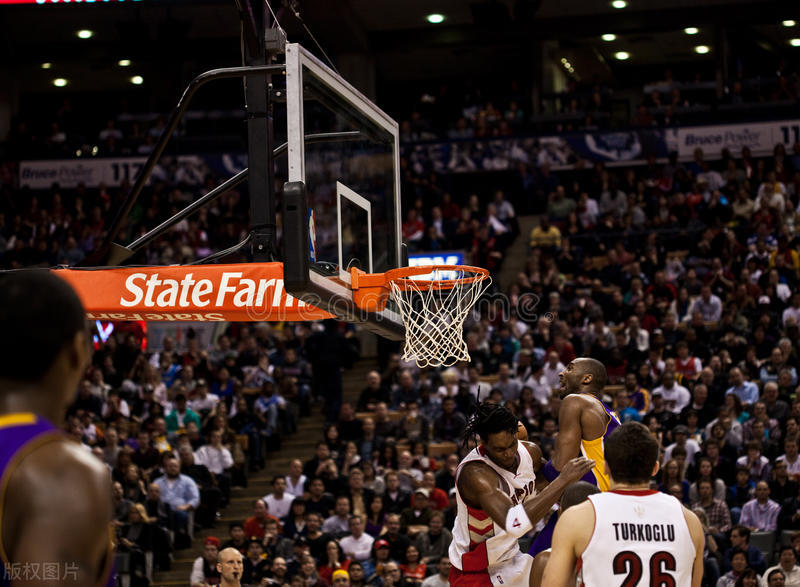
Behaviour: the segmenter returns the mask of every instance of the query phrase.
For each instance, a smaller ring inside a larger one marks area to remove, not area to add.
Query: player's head
[[[233,547],[228,547],[219,552],[217,562],[217,570],[221,575],[223,580],[227,583],[235,585],[240,584],[243,568],[243,558],[241,553]]]
[[[562,495],[559,505],[561,512],[566,510],[585,501],[591,495],[602,492],[597,486],[585,481],[578,481],[568,486]]]
[[[647,484],[652,476],[657,473],[659,447],[658,442],[644,425],[636,422],[629,422],[618,427],[605,442],[604,457],[610,475],[616,483],[633,484],[631,485]]]
[[[89,359],[89,350],[87,337],[85,311],[77,295],[65,281],[45,270],[11,272],[0,277],[0,320],[5,334],[0,340],[0,389],[35,383],[45,383],[47,388],[58,388],[62,401],[70,401]]]
[[[479,436],[486,454],[491,460],[501,467],[511,469],[516,464],[518,419],[510,410],[495,403],[481,402],[476,407],[466,426],[464,435],[467,440],[475,435]]]
[[[585,357],[575,359],[566,366],[559,375],[561,397],[574,393],[587,393],[600,394],[607,383],[608,378],[605,366],[598,360]]]

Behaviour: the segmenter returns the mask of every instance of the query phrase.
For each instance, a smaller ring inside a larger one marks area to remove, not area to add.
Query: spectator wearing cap
[[[272,485],[273,491],[262,498],[266,503],[271,514],[279,519],[284,519],[290,514],[292,502],[295,498],[293,495],[286,492],[286,479],[282,476],[274,476],[272,479]]]
[[[349,519],[349,527],[351,533],[341,538],[340,545],[346,558],[361,562],[370,558],[374,541],[374,538],[364,532],[364,522],[360,516],[356,515],[351,515]]]
[[[254,538],[247,543],[246,555],[243,560],[243,569],[241,583],[245,585],[258,585],[267,574],[270,565],[264,555],[264,548],[262,542]]]
[[[189,402],[189,407],[195,412],[202,417],[206,417],[210,413],[215,410],[220,398],[216,395],[209,392],[208,384],[206,380],[201,378],[197,382],[193,398]]]
[[[383,538],[374,541],[373,557],[362,562],[366,583],[370,585],[376,585],[381,584],[381,579],[384,574],[386,564],[392,561],[389,541]]]
[[[322,526],[323,532],[333,535],[336,538],[346,535],[349,531],[350,503],[350,498],[346,495],[339,495],[336,499],[334,510],[334,514],[326,519]]]
[[[337,569],[332,573],[331,580],[331,587],[350,587],[350,576],[347,570],[341,569]]]
[[[223,543],[220,549],[230,548],[234,548],[240,551],[243,555],[243,556],[247,554],[247,550],[249,543],[248,537],[246,536],[243,523],[239,521],[234,521],[229,526],[229,539]]]
[[[674,442],[666,448],[662,462],[665,463],[672,458],[672,454],[675,448],[679,446],[686,450],[686,462],[690,463],[694,462],[695,455],[701,451],[699,444],[693,439],[689,438],[689,431],[687,426],[681,424],[674,427],[672,431]]]
[[[419,487],[414,492],[412,505],[401,512],[400,517],[401,531],[405,534],[412,538],[421,532],[427,532],[432,512],[428,505],[430,493],[429,490],[423,487]]]
[[[269,514],[268,507],[266,503],[261,499],[256,499],[253,504],[253,515],[246,519],[244,526],[246,536],[260,539],[264,538],[266,523],[267,519],[272,519],[278,522],[280,529],[280,521],[275,517]]]
[[[653,389],[653,395],[660,392],[663,397],[665,408],[673,414],[677,415],[691,402],[691,395],[688,389],[676,382],[675,372],[670,370],[665,370],[661,377],[661,385]]]
[[[196,558],[193,563],[189,581],[191,587],[206,587],[210,585],[220,584],[220,574],[217,568],[217,560],[220,547],[220,543],[219,539],[213,536],[208,536],[204,542],[202,555]]]
[[[779,504],[769,498],[770,494],[770,489],[767,481],[759,481],[756,486],[755,493],[756,497],[745,504],[742,510],[739,523],[744,526],[755,532],[774,532],[777,528],[777,520],[780,508]]]
[[[165,418],[167,429],[170,434],[174,434],[181,429],[185,429],[189,422],[193,422],[200,428],[202,424],[199,415],[191,409],[187,407],[187,401],[186,396],[182,393],[175,395],[175,401],[174,408]]]

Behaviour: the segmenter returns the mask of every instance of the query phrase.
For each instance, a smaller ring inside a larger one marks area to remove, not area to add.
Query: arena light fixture
[[[782,21],[782,25],[785,27],[793,27],[796,25],[796,21],[794,20],[789,20],[784,20]]]
[[[699,45],[694,47],[694,51],[699,54],[706,54],[710,52],[710,48],[708,46],[704,45]]]
[[[48,62],[45,62],[41,64],[41,68],[44,69],[51,69],[52,67],[52,63]]]
[[[622,61],[627,60],[630,58],[630,53],[629,53],[625,51],[619,51],[614,54],[615,59]]]
[[[608,33],[610,34],[603,34],[601,37],[603,41],[610,42],[616,40],[616,34],[612,34]]]
[[[87,29],[83,29],[78,31],[77,31],[76,35],[81,39],[89,39],[93,37],[94,35],[94,31]]]
[[[626,0],[613,0],[611,4],[613,8],[619,9],[623,9],[627,7],[627,3]]]
[[[794,47],[800,47],[800,38],[792,38],[794,39],[790,39],[789,44]]]
[[[59,87],[64,87],[68,84],[68,80],[64,78],[57,78],[52,81],[52,82],[54,86]]]
[[[445,15],[437,13],[433,13],[426,16],[426,20],[431,24],[441,24],[445,19]]]
[[[685,34],[690,35],[695,35],[699,33],[699,29],[695,27],[686,27],[684,30]]]
[[[139,75],[137,75],[130,78],[130,82],[135,85],[142,85],[144,81],[143,77]]]
[[[127,67],[131,65],[131,60],[127,59],[121,59],[118,61],[118,65],[121,67]]]

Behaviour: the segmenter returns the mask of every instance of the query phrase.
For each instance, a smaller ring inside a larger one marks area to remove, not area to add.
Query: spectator
[[[182,446],[179,451],[181,466],[181,474],[188,476],[195,482],[200,493],[200,504],[196,513],[196,520],[198,524],[206,528],[213,527],[218,512],[224,501],[224,495],[206,466],[195,462],[194,456],[189,446]]]
[[[763,573],[766,569],[766,565],[761,551],[757,548],[749,544],[750,530],[742,525],[738,525],[731,528],[730,541],[732,547],[725,552],[725,558],[726,568],[731,568],[732,554],[739,550],[745,552],[747,559],[747,565],[758,572]]]
[[[797,587],[800,583],[800,566],[797,565],[797,557],[796,553],[791,545],[782,545],[779,550],[778,564],[767,569],[764,573],[761,584],[762,587],[769,587],[773,584],[769,582],[774,571],[778,571],[784,575],[784,581],[783,585]]]
[[[350,534],[341,538],[340,544],[346,558],[355,561],[361,562],[367,560],[371,555],[374,538],[368,534],[364,532],[364,523],[361,517],[357,515],[352,515],[349,519],[349,526]]]
[[[213,430],[209,436],[209,442],[198,449],[195,455],[196,463],[204,466],[215,476],[215,480],[222,493],[223,503],[227,503],[230,498],[231,476],[231,470],[234,464],[233,458],[230,451],[222,443],[222,430]]]
[[[306,539],[311,556],[317,560],[322,560],[325,555],[327,544],[334,539],[332,535],[321,530],[322,524],[322,519],[320,515],[315,512],[309,512],[306,516]]]
[[[771,469],[768,459],[761,454],[761,443],[757,440],[747,441],[745,446],[746,454],[735,461],[738,466],[747,467],[750,473],[750,479],[755,482],[768,480]]]
[[[445,397],[442,403],[442,414],[434,421],[433,428],[433,435],[435,440],[440,441],[459,441],[466,424],[466,419],[462,414],[456,411],[456,403],[454,397]]]
[[[168,432],[173,434],[187,426],[189,422],[194,422],[199,428],[202,424],[199,415],[191,409],[187,407],[187,401],[186,396],[182,393],[175,395],[175,407],[167,416],[165,420]]]
[[[691,402],[691,395],[686,387],[677,384],[674,371],[666,370],[661,377],[661,385],[653,389],[652,395],[660,394],[664,401],[664,408],[676,416]]]
[[[254,537],[260,539],[264,539],[267,519],[275,520],[280,526],[280,522],[276,517],[269,514],[267,504],[261,499],[256,499],[253,504],[253,515],[246,519],[244,524],[245,534],[250,537]]]
[[[420,560],[427,565],[432,565],[447,555],[452,536],[451,532],[444,526],[444,514],[438,511],[433,511],[429,518],[427,531],[421,532],[416,536],[415,544],[420,554]]]
[[[390,555],[393,560],[404,562],[407,549],[411,542],[407,535],[401,533],[401,520],[399,515],[395,514],[387,514],[385,524],[386,532],[382,538],[389,543],[390,549]],[[378,543],[375,547],[378,548]]]
[[[323,517],[328,517],[334,508],[335,502],[333,496],[325,491],[325,486],[323,480],[316,476],[309,484],[309,497],[306,503],[307,510],[318,514]]]
[[[731,522],[730,511],[725,503],[713,498],[713,486],[710,481],[704,480],[697,483],[697,489],[699,498],[697,503],[692,504],[692,509],[702,509],[705,513],[709,521],[708,527],[715,539],[719,542],[725,542],[725,535],[731,527]]]
[[[194,560],[189,580],[191,587],[206,587],[213,584],[218,584],[221,576],[217,568],[218,557],[220,545],[220,540],[213,536],[208,536],[204,542],[202,556],[198,557]]]
[[[754,383],[750,381],[745,381],[742,371],[735,367],[730,370],[730,381],[731,385],[725,392],[726,395],[735,394],[744,405],[748,406],[753,404],[758,400],[759,394],[758,386]]]
[[[350,501],[347,495],[341,495],[336,498],[334,510],[334,514],[326,519],[322,526],[322,531],[335,537],[339,538],[349,533]]]
[[[303,473],[303,463],[298,459],[294,459],[290,462],[289,469],[289,474],[285,476],[286,488],[287,493],[295,497],[303,497],[304,493],[304,489],[308,478]]]
[[[270,513],[278,519],[284,519],[289,515],[295,496],[286,492],[287,485],[284,476],[274,476],[272,480],[272,485],[273,491],[262,498],[267,505]]]
[[[739,523],[744,526],[755,532],[774,532],[777,528],[777,520],[780,508],[779,504],[769,499],[770,491],[767,481],[760,481],[756,486],[756,498],[746,503],[742,509],[741,515]]]
[[[422,587],[449,587],[449,576],[451,565],[448,556],[442,556],[437,562],[437,573],[426,578],[422,583]]]
[[[326,546],[326,554],[324,558],[318,562],[318,569],[319,577],[324,585],[331,584],[334,574],[346,573],[351,563],[350,559],[345,556],[340,546],[335,540],[330,540]]]
[[[176,529],[184,533],[188,533],[189,513],[197,509],[200,504],[200,494],[196,483],[190,477],[180,474],[180,465],[178,459],[171,455],[166,455],[163,462],[165,474],[154,481],[160,489],[160,500],[170,506]]]
[[[249,540],[245,533],[243,522],[236,521],[231,523],[229,526],[229,533],[230,537],[226,542],[221,545],[220,549],[230,548],[234,548],[240,551],[240,553],[246,554],[248,550]]]
[[[264,557],[264,548],[262,542],[258,540],[251,540],[248,544],[245,558],[242,560],[243,564],[241,580],[244,584],[250,584],[252,585],[259,584],[266,573],[269,566],[268,562]]]

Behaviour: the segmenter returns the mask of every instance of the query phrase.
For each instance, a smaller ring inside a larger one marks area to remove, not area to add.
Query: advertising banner
[[[191,266],[131,267],[108,269],[54,269],[55,274],[65,280],[75,289],[82,301],[89,320],[118,321],[182,321],[205,322],[238,321],[300,321],[325,319],[333,316],[286,293],[284,287],[282,262],[221,265]]]
[[[666,130],[666,144],[670,151],[677,151],[681,160],[692,160],[694,151],[698,147],[702,149],[706,160],[720,159],[723,149],[728,149],[734,157],[740,157],[742,148],[748,147],[754,157],[759,157],[771,155],[776,145],[780,143],[790,152],[794,143],[800,142],[800,120],[791,120],[742,124],[732,124],[712,126],[684,127]]]

